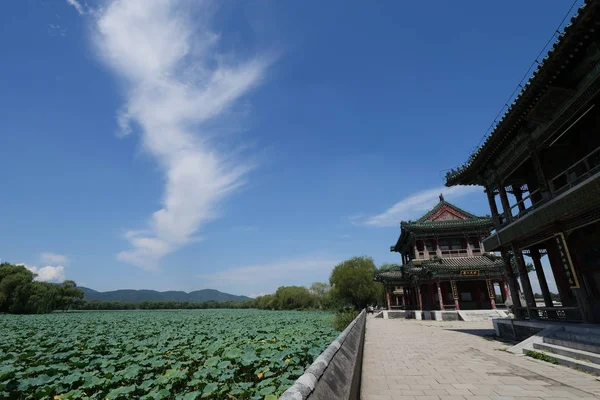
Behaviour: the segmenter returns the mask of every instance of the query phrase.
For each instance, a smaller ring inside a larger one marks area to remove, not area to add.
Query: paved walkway
[[[361,400],[462,400],[466,399],[481,400],[493,399],[500,400],[555,399],[600,399],[600,382],[592,375],[502,351],[510,346],[481,336],[493,334],[492,322],[448,322],[374,319],[369,315],[367,322],[362,377]]]

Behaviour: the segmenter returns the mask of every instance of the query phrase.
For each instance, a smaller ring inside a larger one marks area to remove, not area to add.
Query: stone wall
[[[516,320],[508,318],[504,318],[500,319],[493,319],[494,328],[496,332],[496,335],[506,339],[517,341],[521,341],[535,335],[548,327],[552,323],[523,320]]]
[[[281,396],[279,400],[358,400],[360,396],[360,386],[366,319],[366,313],[364,309],[347,327],[314,362],[296,382]]]
[[[406,318],[405,312],[403,311],[389,311],[387,312],[388,316],[388,319],[395,319],[402,318],[402,319]]]

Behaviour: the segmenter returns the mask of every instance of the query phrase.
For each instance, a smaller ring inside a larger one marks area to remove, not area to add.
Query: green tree
[[[382,263],[379,268],[379,272],[391,271],[400,269],[400,266],[396,264],[390,263]]]
[[[334,267],[330,277],[331,291],[335,298],[345,302],[351,304],[356,308],[363,308],[370,304],[376,303],[382,292],[382,287],[381,283],[375,282],[374,277],[377,269],[372,258],[363,256],[364,257],[354,257],[341,263]]]
[[[28,270],[22,265],[15,265],[3,262],[0,266],[0,312],[21,313],[26,312],[27,304],[27,300],[29,296],[29,287],[35,276],[32,272]]]
[[[71,281],[66,281],[61,285],[44,282],[38,282],[33,279],[37,276],[23,266],[6,263],[0,264],[0,312],[5,312],[19,314],[42,313],[48,313],[54,310],[61,309],[68,309],[74,306],[77,302],[81,302],[83,297],[83,292],[76,288],[75,282]]]
[[[274,308],[281,310],[306,309],[315,307],[315,299],[306,287],[296,286],[285,286],[278,288],[274,296],[274,300],[273,302]]]
[[[259,309],[274,309],[274,295],[272,294],[269,294],[265,295],[256,297],[255,302],[255,307]]]
[[[315,282],[310,286],[309,291],[312,295],[314,299],[316,307],[321,308],[328,308],[330,304],[330,299],[329,292],[331,288],[329,284],[325,282]]]
[[[65,280],[62,284],[60,291],[60,301],[59,305],[61,309],[66,310],[73,308],[80,304],[83,299],[84,294],[82,290],[78,289],[76,283],[72,280]]]

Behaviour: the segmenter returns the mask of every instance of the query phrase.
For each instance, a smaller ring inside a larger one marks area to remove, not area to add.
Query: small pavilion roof
[[[482,270],[489,269],[493,269],[504,266],[504,264],[501,258],[497,258],[486,254],[486,255],[466,257],[458,257],[442,258],[424,261],[421,265],[426,269],[431,269],[451,271],[459,271],[466,268],[470,269],[474,268]]]
[[[415,221],[400,221],[401,233],[396,244],[390,247],[390,251],[400,252],[403,245],[407,244],[411,235],[419,233],[442,233],[452,231],[482,231],[489,232],[493,226],[493,222],[490,216],[478,216],[468,212],[451,203],[444,200],[443,196],[440,196],[440,201],[432,209]],[[453,215],[455,219],[446,219],[438,218],[445,213]]]
[[[408,264],[399,269],[382,272],[376,275],[375,280],[383,282],[396,282],[400,281],[409,282],[415,279],[432,275],[443,274],[460,274],[460,270],[478,270],[484,272],[498,272],[504,265],[502,258],[486,253],[480,256],[439,258],[427,260],[413,260]]]

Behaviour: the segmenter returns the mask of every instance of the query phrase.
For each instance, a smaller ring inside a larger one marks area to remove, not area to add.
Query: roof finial
[[[444,202],[444,198],[443,194],[440,193],[439,197],[440,201],[440,202]]]

